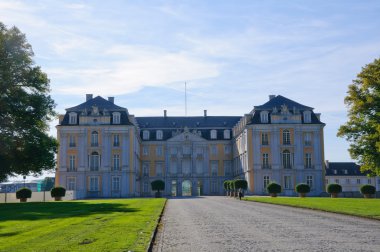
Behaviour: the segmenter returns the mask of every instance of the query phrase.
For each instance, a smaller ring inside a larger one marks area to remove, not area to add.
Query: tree
[[[5,180],[7,176],[35,174],[39,174],[44,170],[52,169],[55,165],[55,154],[57,150],[57,141],[53,138],[48,136],[47,132],[48,128],[48,123],[55,115],[54,109],[55,105],[49,94],[50,89],[48,76],[41,71],[40,67],[35,65],[32,59],[34,54],[24,35],[15,27],[8,29],[5,25],[0,22],[0,181]]]
[[[156,193],[156,197],[160,197],[160,190],[165,190],[165,182],[161,180],[156,180],[151,182],[151,186],[153,191],[157,191]]]
[[[345,137],[350,143],[349,151],[352,158],[358,160],[361,167],[362,172],[366,171],[370,172],[370,175],[380,175],[380,59],[376,59],[371,63],[366,65],[358,75],[356,80],[349,86],[348,94],[345,99],[345,103],[348,107],[348,122],[340,127],[337,135],[341,137]]]
[[[235,188],[239,190],[239,189],[243,190],[247,190],[248,186],[247,181],[242,179],[237,179],[239,180],[235,180]]]

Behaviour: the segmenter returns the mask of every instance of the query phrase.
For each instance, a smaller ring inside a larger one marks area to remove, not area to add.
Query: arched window
[[[95,147],[98,146],[99,142],[98,141],[98,133],[97,131],[93,131],[91,134],[91,146]]]
[[[163,138],[163,134],[162,130],[157,130],[156,133],[156,139],[158,140],[162,140]]]
[[[216,139],[217,137],[217,131],[215,130],[211,130],[210,134],[210,138],[212,139]]]
[[[111,115],[113,115],[113,124],[120,124],[120,113],[119,112],[115,112]]]
[[[98,153],[96,152],[92,152],[90,158],[90,170],[93,171],[97,171],[99,170],[100,162],[100,157]]]
[[[266,111],[262,111],[260,114],[261,123],[268,123],[268,112]]]
[[[311,111],[304,111],[303,116],[304,123],[311,123]]]
[[[224,139],[230,139],[230,130],[224,130]]]
[[[283,145],[290,145],[291,143],[290,135],[290,131],[286,129],[284,130],[283,131]]]
[[[150,132],[148,130],[144,130],[143,133],[143,140],[149,140],[150,136]]]
[[[282,154],[282,158],[283,168],[288,169],[292,168],[291,167],[291,155],[289,151],[288,150],[284,150]]]

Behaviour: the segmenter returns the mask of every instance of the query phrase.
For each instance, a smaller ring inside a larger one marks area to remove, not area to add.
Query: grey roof
[[[311,107],[306,106],[296,102],[285,97],[280,95],[277,95],[277,96],[273,98],[267,102],[262,105],[258,106],[254,106],[254,109],[257,110],[271,110],[275,107],[279,108],[278,109],[283,105],[285,104],[290,109],[292,109],[294,107],[298,110],[303,110],[301,111],[308,110],[313,110],[313,108]]]
[[[326,176],[367,176],[368,173],[362,173],[360,170],[360,166],[353,162],[329,162],[328,165],[328,169],[326,166]],[[336,174],[333,172],[336,171]]]

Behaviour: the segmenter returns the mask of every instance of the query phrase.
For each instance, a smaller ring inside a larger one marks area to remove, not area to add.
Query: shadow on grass
[[[137,212],[141,210],[137,208],[131,208],[126,204],[117,203],[111,202],[107,203],[103,202],[96,203],[96,201],[80,202],[82,201],[72,201],[68,202],[35,202],[19,204],[5,204],[0,206],[0,222],[12,220],[31,220],[54,219],[77,217],[84,217],[99,214],[109,214],[117,212],[122,213]]]

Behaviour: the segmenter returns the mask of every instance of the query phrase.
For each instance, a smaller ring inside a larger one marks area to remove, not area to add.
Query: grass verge
[[[283,205],[312,209],[357,216],[376,219],[380,220],[380,199],[371,199],[349,198],[330,198],[308,197],[304,198],[294,197],[278,197],[274,198],[270,197],[245,197],[244,200]]]
[[[118,199],[116,200],[92,200],[37,203],[18,203],[0,204],[0,251],[144,251],[148,248],[150,239],[155,228],[166,199]]]

